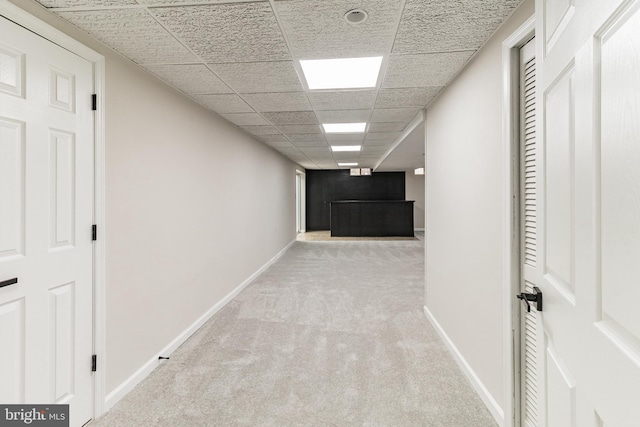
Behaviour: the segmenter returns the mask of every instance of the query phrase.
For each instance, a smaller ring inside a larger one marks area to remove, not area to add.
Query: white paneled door
[[[540,391],[538,425],[553,427],[637,427],[640,423],[640,228],[640,0],[536,0],[536,29],[538,72],[538,177],[537,282],[544,295],[539,338],[538,370]]]
[[[91,366],[93,320],[92,239],[94,160],[93,112],[90,107],[93,84],[93,68],[91,63],[0,16],[0,282],[7,285],[0,288],[0,402],[35,404],[51,403],[70,404],[71,426],[80,426],[92,417],[93,388]]]

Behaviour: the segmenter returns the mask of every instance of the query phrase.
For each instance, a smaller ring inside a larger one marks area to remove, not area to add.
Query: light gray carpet
[[[295,242],[282,258],[231,302],[105,416],[92,423],[91,427],[134,426],[387,426],[488,427],[496,424],[457,366],[422,312],[424,289],[424,241],[318,242]]]

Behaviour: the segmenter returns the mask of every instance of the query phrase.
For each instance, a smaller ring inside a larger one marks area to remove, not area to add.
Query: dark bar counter
[[[331,202],[330,211],[330,224],[331,236],[338,237],[375,237],[398,236],[414,236],[413,209],[414,201],[402,200],[346,200]]]

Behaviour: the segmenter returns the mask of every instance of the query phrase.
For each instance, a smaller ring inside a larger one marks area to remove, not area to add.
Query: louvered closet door
[[[521,210],[520,216],[521,220],[521,291],[531,293],[535,285],[536,263],[536,137],[535,129],[536,119],[535,97],[536,83],[535,48],[534,41],[532,40],[521,48],[520,97],[521,112],[520,116],[521,130],[520,134],[521,172],[520,180]],[[537,323],[535,307],[532,306],[531,312],[523,311],[521,326],[521,402],[522,414],[521,425],[525,427],[537,427],[538,398],[537,393],[537,368],[536,357]]]

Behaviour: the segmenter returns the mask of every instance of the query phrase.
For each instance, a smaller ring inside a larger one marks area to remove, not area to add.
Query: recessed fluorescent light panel
[[[322,123],[325,133],[364,133],[366,126],[366,122],[362,122],[358,123]]]
[[[367,88],[375,87],[377,82],[382,60],[382,56],[378,57],[352,58],[311,60],[301,60],[300,64],[304,73],[309,89],[334,89]]]
[[[349,162],[345,163],[338,163],[338,166],[343,167],[347,167],[356,166],[359,164],[356,162]]]
[[[348,146],[331,146],[333,152],[354,152],[362,150],[360,145],[350,145]]]

